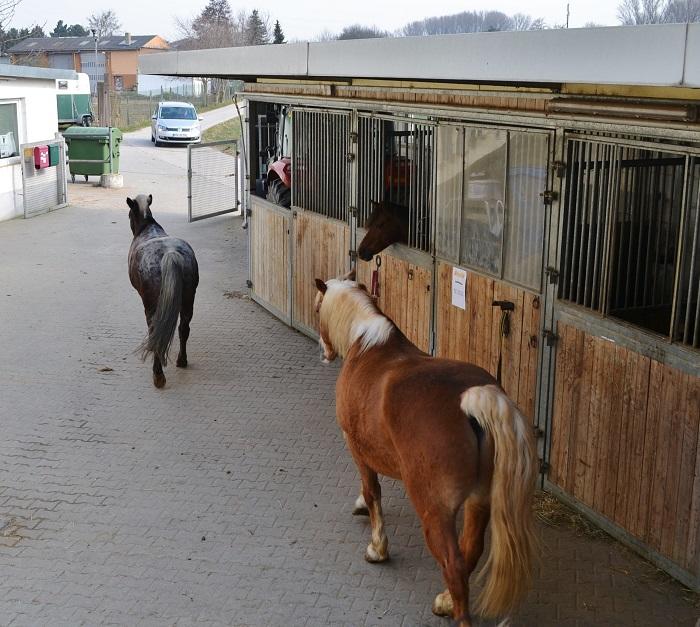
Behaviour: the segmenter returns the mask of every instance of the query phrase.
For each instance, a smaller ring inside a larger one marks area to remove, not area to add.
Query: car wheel
[[[266,197],[269,202],[289,209],[291,205],[291,189],[285,186],[280,179],[273,179],[269,184]]]

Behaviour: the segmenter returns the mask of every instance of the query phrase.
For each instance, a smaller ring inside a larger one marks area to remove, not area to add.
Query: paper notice
[[[453,266],[452,281],[452,305],[460,308],[464,310],[466,307],[466,290],[467,272],[464,270]]]

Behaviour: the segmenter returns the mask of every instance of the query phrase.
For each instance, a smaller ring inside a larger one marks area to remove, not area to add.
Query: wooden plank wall
[[[389,316],[410,341],[425,352],[430,352],[430,333],[432,321],[432,269],[403,260],[384,251],[380,255],[382,262],[379,272],[379,296],[377,303],[382,312]],[[376,269],[375,260],[369,262],[357,261],[357,280],[371,290],[372,271]]]
[[[315,278],[325,280],[343,275],[349,270],[350,230],[348,225],[312,212],[298,211],[293,219],[294,233],[293,272],[293,321],[317,332],[318,326],[318,317],[314,305],[316,295]]]
[[[700,378],[689,375],[570,325],[559,324],[558,331],[554,403],[551,429],[550,480],[578,500],[606,517],[652,548],[692,574],[700,574],[698,535],[700,527],[700,448],[698,440],[700,425]]]
[[[438,268],[436,337],[437,343],[437,356],[467,361],[479,365],[495,376],[497,371],[500,344],[502,352],[502,385],[507,394],[516,402],[522,412],[530,418],[534,417],[535,411],[539,346],[540,301],[539,297],[523,290],[471,272],[467,272],[466,310],[452,305],[451,294],[453,265],[439,261]],[[500,337],[501,310],[492,306],[493,300],[504,300],[513,302],[516,308],[510,314],[510,331],[507,337]]]
[[[252,208],[251,219],[251,277],[253,293],[260,299],[284,314],[289,315],[288,299],[289,295],[288,270],[289,222],[292,216],[266,207],[264,203],[258,202],[251,196]]]

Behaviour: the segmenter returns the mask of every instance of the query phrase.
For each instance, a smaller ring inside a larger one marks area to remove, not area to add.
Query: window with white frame
[[[17,108],[17,103],[0,103],[0,159],[10,158],[18,155],[19,145],[18,129]]]

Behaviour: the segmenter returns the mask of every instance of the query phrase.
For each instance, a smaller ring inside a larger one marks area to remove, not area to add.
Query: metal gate
[[[188,216],[190,222],[228,213],[238,212],[240,205],[240,154],[238,150],[238,142],[234,140],[225,140],[207,143],[193,144],[188,145]]]
[[[67,174],[65,142],[62,137],[54,140],[21,145],[20,153],[22,157],[22,180],[24,217],[27,218],[64,207],[67,203]],[[34,159],[34,148],[39,146],[48,146],[51,151],[58,151],[58,156],[56,162],[48,167],[36,169]]]

